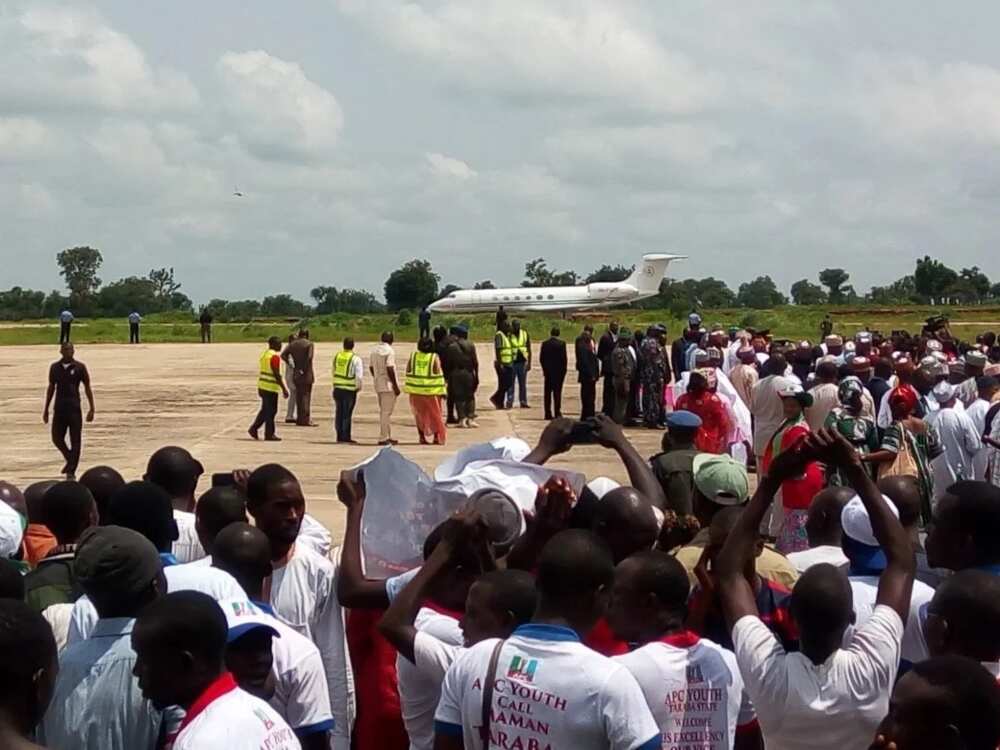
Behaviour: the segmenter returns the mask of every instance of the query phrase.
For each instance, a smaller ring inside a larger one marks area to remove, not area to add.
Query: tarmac
[[[325,524],[339,541],[343,530],[344,511],[336,498],[335,485],[340,471],[362,461],[377,451],[378,410],[370,376],[364,382],[354,417],[354,437],[360,445],[336,444],[333,433],[330,362],[340,347],[327,343],[316,344],[316,384],[313,391],[312,416],[319,426],[310,428],[278,423],[279,442],[254,442],[246,432],[259,406],[256,388],[257,365],[263,344],[222,344],[80,345],[75,356],[89,369],[96,402],[96,421],[84,425],[81,472],[94,465],[113,465],[127,480],[140,479],[150,454],[166,444],[186,447],[206,468],[198,491],[209,489],[212,473],[279,462],[294,472],[304,488],[308,512]],[[41,422],[49,364],[59,359],[58,346],[0,347],[0,374],[6,382],[0,396],[0,411],[4,427],[0,453],[0,478],[22,487],[42,479],[57,479],[64,460],[51,443],[49,427]],[[449,429],[446,446],[419,446],[415,426],[405,393],[397,402],[392,422],[393,437],[401,441],[397,450],[429,472],[460,448],[502,436],[518,436],[533,447],[545,426],[542,409],[542,374],[537,364],[528,374],[529,409],[497,410],[487,400],[496,387],[491,344],[478,344],[482,381],[477,398],[480,429]],[[628,477],[615,452],[596,446],[578,446],[551,461],[551,465],[626,482]],[[571,339],[568,343],[570,363],[563,394],[563,414],[571,418],[580,413]],[[642,456],[658,453],[663,432],[638,428],[626,431]],[[401,381],[413,343],[396,344],[397,371]],[[375,342],[359,342],[355,350],[365,361],[367,376],[368,356]],[[278,416],[283,420],[286,404],[282,400]]]

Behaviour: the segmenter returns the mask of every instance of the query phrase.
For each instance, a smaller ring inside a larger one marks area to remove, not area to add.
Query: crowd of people
[[[347,513],[343,539],[335,539],[312,517],[296,475],[278,463],[213,475],[214,487],[198,495],[204,466],[183,447],[156,450],[141,478],[124,478],[110,466],[92,467],[73,480],[0,489],[0,745],[13,748],[356,748],[360,750],[726,749],[870,748],[994,750],[1000,742],[1000,429],[995,336],[960,343],[941,325],[912,336],[861,331],[848,342],[829,330],[821,343],[773,341],[767,332],[708,328],[693,314],[683,335],[669,346],[657,326],[638,339],[613,323],[597,343],[588,330],[577,341],[577,367],[592,399],[579,420],[561,416],[557,400],[538,442],[504,465],[533,476],[559,454],[569,459],[578,443],[601,445],[620,459],[629,484],[550,469],[513,536],[502,518],[458,497],[423,543],[423,565],[382,580],[366,574],[363,527],[368,493],[364,469],[343,471],[336,492]],[[406,366],[411,398],[434,400],[442,422],[447,393],[466,420],[475,401],[439,382],[443,365],[431,333]],[[530,342],[504,320],[497,325],[497,409],[519,400],[515,362],[531,367]],[[288,389],[280,365],[289,361],[295,388],[310,343],[272,343],[261,359],[261,395]],[[333,363],[334,389],[359,383],[364,366],[348,341]],[[664,430],[661,453],[642,457],[623,429],[631,424]],[[64,362],[54,373],[56,399],[87,381],[85,368]],[[393,362],[389,334],[369,363],[369,371]],[[604,378],[603,413],[595,413],[596,381]]]

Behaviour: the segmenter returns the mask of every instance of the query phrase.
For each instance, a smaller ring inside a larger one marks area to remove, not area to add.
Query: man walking
[[[213,317],[210,311],[207,307],[203,307],[199,318],[201,341],[202,344],[211,343]]]
[[[506,396],[506,405],[508,409],[513,407],[515,381],[517,386],[519,404],[521,408],[528,408],[526,385],[526,377],[531,368],[531,342],[527,331],[523,330],[519,320],[514,320],[511,325],[510,343],[513,348],[513,360],[512,364],[513,378],[509,384]]]
[[[581,419],[588,419],[594,416],[596,408],[596,383],[600,376],[600,362],[595,351],[593,336],[593,327],[587,324],[575,342],[575,357],[580,387],[581,413]]]
[[[142,318],[137,311],[133,310],[128,316],[129,330],[129,344],[140,344],[140,334],[139,329]]]
[[[278,409],[279,394],[283,394],[286,399],[289,395],[280,371],[281,360],[279,351],[281,347],[281,339],[274,336],[269,338],[266,349],[259,358],[258,379],[257,384],[261,405],[260,409],[248,432],[251,438],[258,440],[261,426],[265,427],[265,441],[280,441],[276,434],[275,421]]]
[[[80,460],[82,445],[82,417],[79,387],[83,384],[89,407],[86,417],[88,424],[94,420],[95,408],[89,373],[85,365],[74,358],[75,349],[68,341],[61,346],[61,359],[51,365],[42,422],[48,425],[54,398],[51,428],[52,441],[66,461],[61,473],[69,480],[73,480]],[[69,432],[69,446],[64,442]]]
[[[497,390],[490,399],[496,409],[501,410],[505,408],[505,402],[507,392],[513,385],[513,349],[510,337],[510,324],[503,319],[495,335],[494,344],[495,359],[494,363],[498,381]],[[511,408],[508,404],[506,408]]]
[[[351,434],[353,412],[355,407],[358,392],[361,388],[363,373],[363,365],[359,357],[354,352],[355,341],[349,336],[343,343],[343,350],[333,358],[333,397],[335,404],[335,425],[336,439],[338,443],[356,443]]]
[[[378,445],[382,446],[399,444],[391,436],[391,416],[400,393],[396,372],[393,347],[394,337],[392,332],[386,331],[381,334],[381,342],[374,349],[370,359],[370,371],[373,378],[373,386],[378,400],[380,431]]]
[[[314,352],[314,345],[310,340],[310,335],[308,329],[300,329],[297,338],[288,344],[287,351],[293,367],[293,376],[296,405],[296,425],[301,426],[316,426],[311,420],[311,395],[315,379],[313,366]]]
[[[66,309],[61,312],[59,317],[60,323],[60,344],[65,344],[71,342],[71,329],[72,323],[75,319],[73,314],[70,310]]]
[[[562,390],[568,366],[566,343],[559,338],[561,330],[557,327],[552,327],[550,334],[550,338],[541,344],[539,358],[543,372],[544,390],[544,415],[546,420],[562,417],[561,406]]]

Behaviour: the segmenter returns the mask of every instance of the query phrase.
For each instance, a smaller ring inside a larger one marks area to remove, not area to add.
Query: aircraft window
[[[536,299],[538,300],[542,300],[543,299],[543,295],[537,295]]]
[[[504,301],[509,301],[510,299],[510,297],[509,296],[505,296],[504,299]]]
[[[549,300],[553,300],[554,299],[554,295],[550,294],[549,293],[548,298]]]
[[[450,295],[449,293],[449,298],[454,299],[455,299],[457,295],[455,293],[451,293]]]

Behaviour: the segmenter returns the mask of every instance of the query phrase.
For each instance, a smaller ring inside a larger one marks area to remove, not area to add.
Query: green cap
[[[705,497],[721,506],[734,506],[743,504],[749,496],[749,480],[745,467],[730,456],[705,453],[696,455],[693,461],[694,484]]]

